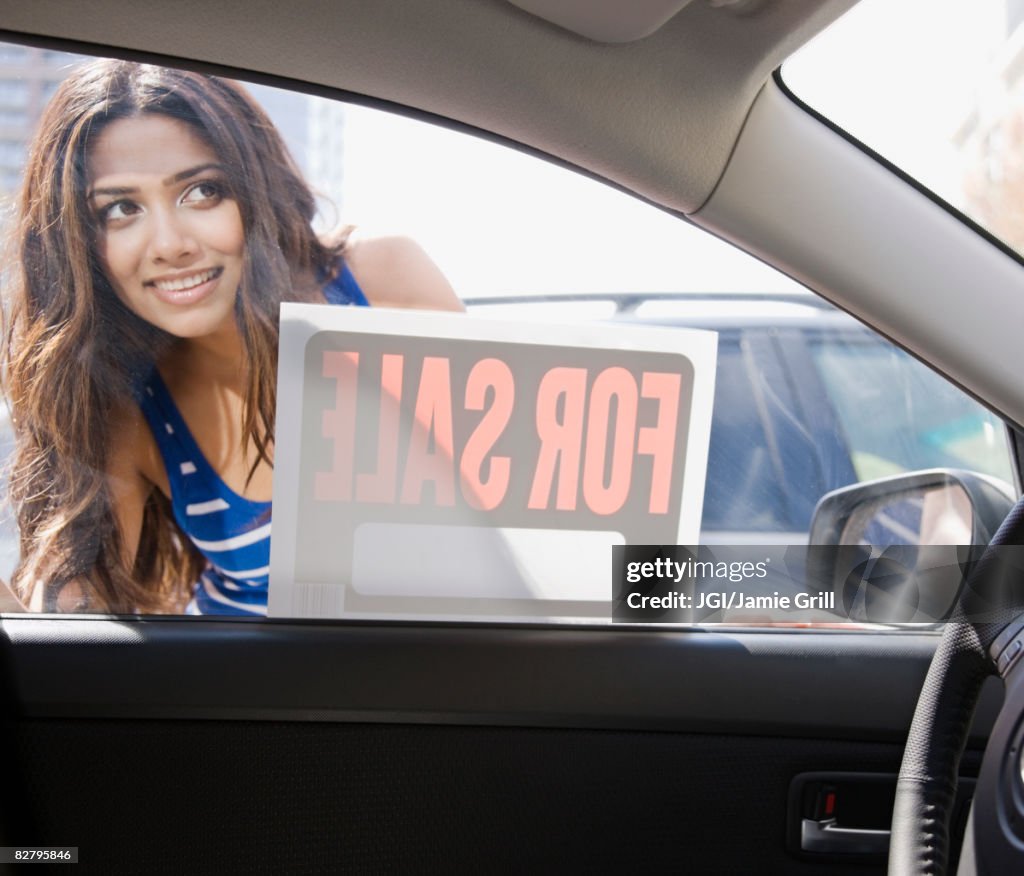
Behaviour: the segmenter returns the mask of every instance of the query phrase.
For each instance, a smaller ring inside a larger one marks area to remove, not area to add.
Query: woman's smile
[[[102,131],[90,149],[88,197],[97,228],[96,247],[100,263],[117,297],[138,316],[177,337],[195,339],[235,330],[234,311],[244,263],[245,239],[240,212],[222,164],[207,143],[189,125],[165,115],[146,114],[113,121]]]
[[[166,276],[148,281],[144,284],[153,288],[158,297],[170,304],[192,304],[202,299],[212,292],[216,286],[216,281],[223,275],[223,268],[218,267],[176,276]]]

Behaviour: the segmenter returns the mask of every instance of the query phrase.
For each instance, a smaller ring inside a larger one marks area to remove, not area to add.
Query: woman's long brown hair
[[[86,199],[88,149],[110,122],[153,112],[189,124],[218,157],[241,214],[246,241],[243,275],[236,301],[236,318],[245,350],[244,436],[268,464],[274,426],[279,303],[299,298],[310,277],[324,279],[336,269],[343,243],[326,247],[311,228],[316,202],[268,116],[237,83],[196,73],[118,61],[96,61],[81,67],[61,84],[45,111],[30,150],[15,226],[15,257],[7,287],[2,363],[16,440],[9,491],[20,531],[21,559],[12,583],[24,600],[42,587],[44,609],[55,610],[60,589],[74,581],[83,592],[82,608],[122,613],[179,611],[204,561],[174,523],[169,502],[154,488],[147,504],[133,568],[129,568],[107,481],[112,418],[134,400],[135,389],[174,339],[131,313],[116,297],[96,257],[96,224]]]

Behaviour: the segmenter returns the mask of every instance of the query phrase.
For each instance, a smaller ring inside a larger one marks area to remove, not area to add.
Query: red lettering
[[[423,361],[401,495],[402,504],[418,504],[421,500],[423,484],[428,480],[434,483],[435,503],[440,506],[455,505],[452,406],[449,360],[444,357],[426,356]],[[427,449],[433,436],[434,452]]]
[[[481,469],[490,451],[508,424],[513,408],[515,391],[513,375],[507,364],[500,360],[489,358],[477,362],[468,375],[465,396],[465,409],[477,411],[483,410],[488,389],[493,388],[494,396],[490,406],[466,441],[461,460],[462,493],[468,504],[478,510],[493,510],[502,502],[507,491],[510,477],[510,458],[506,456],[494,456],[489,459],[489,476],[485,481],[481,475]]]
[[[322,413],[321,435],[331,443],[330,469],[315,473],[314,496],[317,501],[357,501],[367,503],[421,504],[425,485],[432,484],[433,504],[444,508],[456,505],[456,475],[465,504],[478,511],[493,511],[505,501],[511,482],[512,456],[494,454],[494,448],[511,421],[516,401],[515,376],[507,363],[494,357],[478,360],[468,372],[463,402],[465,411],[482,413],[457,457],[455,446],[450,360],[444,356],[423,357],[412,416],[403,413],[404,355],[381,354],[380,388],[375,469],[355,473],[356,418],[370,388],[359,388],[359,352],[324,352],[321,374],[335,381],[334,406]],[[668,514],[676,452],[681,374],[645,371],[639,380],[626,368],[615,366],[599,371],[588,391],[588,369],[580,367],[554,367],[544,374],[536,391],[535,427],[540,444],[527,503],[529,510],[576,510],[580,502],[594,514],[608,516],[620,512],[629,499],[637,456],[651,457],[651,480],[648,513]],[[658,410],[653,423],[638,426],[640,399],[652,400]],[[409,434],[404,470],[399,471],[399,447],[403,431]]]
[[[579,476],[587,377],[587,370],[583,368],[556,367],[547,372],[542,379],[537,393],[536,426],[541,445],[528,503],[530,510],[547,510],[556,468],[558,469],[558,483],[555,506],[559,510],[575,510]],[[558,420],[557,414],[559,399],[565,399],[562,421]]]
[[[641,397],[655,399],[659,402],[657,423],[654,427],[644,426],[639,431],[636,452],[653,457],[649,513],[664,514],[668,512],[672,471],[675,454],[676,436],[681,375],[673,373],[643,372],[641,391]]]
[[[601,372],[595,380],[590,395],[586,447],[583,470],[583,495],[588,507],[596,514],[609,515],[619,511],[626,502],[631,484],[638,401],[636,381],[627,369],[620,367],[610,367]],[[613,397],[617,399],[609,483],[604,485],[611,401]]]

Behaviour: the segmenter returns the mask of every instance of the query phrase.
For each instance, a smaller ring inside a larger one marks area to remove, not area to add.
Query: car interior
[[[642,872],[826,874],[1012,873],[1024,864],[1024,691],[1021,564],[1016,553],[996,550],[975,564],[946,623],[895,628],[613,624],[601,622],[294,618],[246,619],[5,613],[0,600],[0,701],[3,705],[0,847],[73,847],[89,873],[317,872]],[[303,0],[297,4],[140,0],[128,7],[105,0],[14,1],[0,10],[0,41],[186,68],[380,108],[497,142],[607,184],[752,255],[816,293],[941,375],[1007,423],[1014,494],[1004,505],[960,479],[998,548],[1020,543],[1020,509],[998,524],[1020,492],[1018,428],[1024,421],[1024,352],[1018,322],[1024,273],[1021,256],[800,100],[779,69],[789,57],[856,5],[856,0],[655,0],[593,3],[550,0]],[[863,418],[885,420],[885,410],[863,410]]]

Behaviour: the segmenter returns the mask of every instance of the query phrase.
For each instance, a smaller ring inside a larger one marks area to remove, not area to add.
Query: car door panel
[[[18,815],[36,842],[78,844],[81,859],[97,872],[304,871],[606,870],[686,865],[694,872],[821,872],[822,863],[787,851],[787,798],[793,777],[805,772],[896,772],[913,703],[936,640],[924,634],[661,631],[636,629],[365,624],[255,623],[9,618],[2,623],[6,685],[15,702],[7,743],[20,762]],[[986,733],[998,703],[992,695],[983,705],[978,732]],[[880,872],[878,862],[863,862],[847,872]]]

